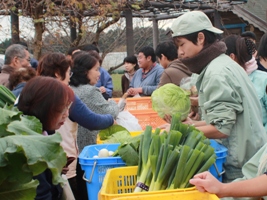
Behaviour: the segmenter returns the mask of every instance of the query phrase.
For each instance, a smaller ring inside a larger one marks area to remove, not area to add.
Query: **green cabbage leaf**
[[[188,93],[178,86],[174,84],[170,83],[168,83],[155,90],[152,94],[151,98],[152,100],[152,107],[158,114],[162,119],[166,115],[170,115],[179,114],[181,115],[181,119],[182,121],[186,119],[190,111],[191,105]]]

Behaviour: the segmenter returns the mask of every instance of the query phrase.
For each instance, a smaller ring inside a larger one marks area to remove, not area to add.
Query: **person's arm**
[[[138,81],[139,77],[141,80],[141,76],[140,78],[142,72],[139,70],[143,70],[142,69],[138,69],[135,73],[132,79],[132,80],[129,85],[129,90],[128,88],[127,92],[129,95],[130,96],[134,96],[139,93],[135,88],[135,85],[139,85],[139,79]]]
[[[204,121],[196,121],[192,120],[189,118],[187,118],[183,123],[195,126],[198,130],[202,131],[207,138],[214,139],[226,138],[229,136],[219,131],[218,130],[214,125],[206,124],[206,122]]]
[[[199,105],[201,108],[202,114],[206,122],[207,126],[201,126],[197,128],[204,132],[205,136],[212,139],[217,138],[224,138],[230,135],[232,131],[233,126],[235,125],[238,113],[242,113],[244,109],[242,102],[242,97],[239,92],[238,87],[234,87],[236,83],[234,83],[226,78],[229,78],[222,75],[214,75],[207,80],[203,81],[202,85],[199,89]]]
[[[98,130],[107,128],[112,125],[114,124],[114,120],[112,116],[113,115],[108,114],[104,115],[93,113],[75,94],[75,99],[69,111],[69,116],[70,120],[71,120],[78,123],[80,125],[90,130]]]
[[[113,89],[113,84],[111,76],[107,73],[106,82],[104,86],[106,89],[106,93],[108,94],[111,99],[112,95]]]
[[[87,99],[87,100],[84,99],[85,104],[89,107],[88,108],[100,114],[110,114],[114,117],[112,118],[116,118],[119,113],[119,108],[116,102],[112,100],[107,101],[100,92],[97,87],[91,87],[87,88],[88,91],[88,95],[86,95]]]
[[[106,70],[101,67],[100,70],[101,76],[100,80],[102,80],[95,85],[100,88],[102,87],[106,88],[102,91],[100,92],[104,93],[105,92],[109,97],[110,99],[112,96],[113,86],[112,79],[110,75],[107,70]]]
[[[267,184],[267,175],[265,174],[262,175],[252,179],[242,181],[227,183],[222,183],[220,182],[208,172],[204,172],[194,176],[194,178],[190,180],[191,184],[196,186],[197,189],[201,192],[208,192],[214,194],[221,198],[224,197],[257,197],[266,196],[267,194],[266,186]]]
[[[152,91],[156,90],[160,81],[160,78],[164,70],[161,66],[160,66],[155,73],[156,73],[156,74],[154,78],[155,79],[155,85],[153,86],[143,86],[142,89],[142,93],[145,95],[149,96],[154,92]],[[154,80],[152,80],[150,81],[154,81]]]

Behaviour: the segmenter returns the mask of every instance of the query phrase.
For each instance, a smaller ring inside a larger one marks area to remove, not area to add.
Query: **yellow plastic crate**
[[[152,104],[151,97],[139,97],[137,98],[128,98],[126,99],[126,103],[125,110],[129,110],[127,111],[134,110],[146,110],[151,109],[152,111]],[[120,99],[121,98],[113,98],[111,99],[118,103]]]
[[[111,199],[114,200],[152,200],[150,199],[157,200],[219,200],[219,199],[216,195],[208,193],[202,193],[198,191],[194,190],[196,191],[178,192],[170,193],[166,194],[148,195],[140,195],[128,197],[122,197]]]
[[[175,194],[186,193],[190,191],[195,191],[195,187],[193,187],[185,189],[165,190],[149,192],[144,192],[132,193],[134,190],[136,183],[137,175],[136,177],[137,171],[137,166],[133,166],[135,167],[123,167],[111,169],[108,170],[104,179],[101,190],[99,191],[98,198],[100,200],[108,200],[125,197],[128,198],[140,198],[146,196],[151,196],[155,197],[158,195],[166,194],[167,195],[171,195]]]

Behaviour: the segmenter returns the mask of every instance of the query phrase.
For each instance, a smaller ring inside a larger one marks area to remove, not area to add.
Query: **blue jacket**
[[[100,67],[99,72],[100,70],[100,74],[101,74],[99,79],[96,85],[95,86],[99,88],[99,87],[104,86],[106,89],[106,94],[110,97],[108,98],[112,98],[113,86],[112,79],[109,73],[102,67]]]
[[[19,83],[12,91],[12,92],[17,98],[19,96],[22,90],[26,84],[26,82],[21,82],[23,83]]]
[[[69,113],[69,117],[72,121],[76,122],[80,125],[90,130],[97,130],[104,129],[110,126],[114,123],[114,119],[113,119],[112,115],[108,114],[97,114],[93,112],[81,101],[79,97],[75,95],[75,98],[73,103],[70,108]]]
[[[143,93],[139,95],[146,96],[150,96],[157,87],[160,81],[160,78],[164,70],[162,66],[157,63],[156,64],[151,71],[149,71],[144,79],[142,77],[142,73],[143,69],[142,68],[138,69],[134,75],[132,80],[130,84],[130,88],[137,88],[141,87],[143,92]]]

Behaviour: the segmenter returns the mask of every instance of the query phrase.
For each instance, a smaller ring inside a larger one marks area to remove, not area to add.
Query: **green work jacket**
[[[257,94],[253,85],[245,71],[234,61],[229,56],[222,54],[211,61],[201,73],[196,84],[199,94],[199,105],[201,109],[201,113],[207,123],[215,126],[218,131],[228,136],[227,138],[221,139],[222,143],[228,150],[228,155],[224,167],[226,172],[224,178],[224,182],[232,181],[234,179],[243,177],[241,170],[242,166],[267,142],[267,136],[262,121],[262,113],[260,103],[257,97]]]

